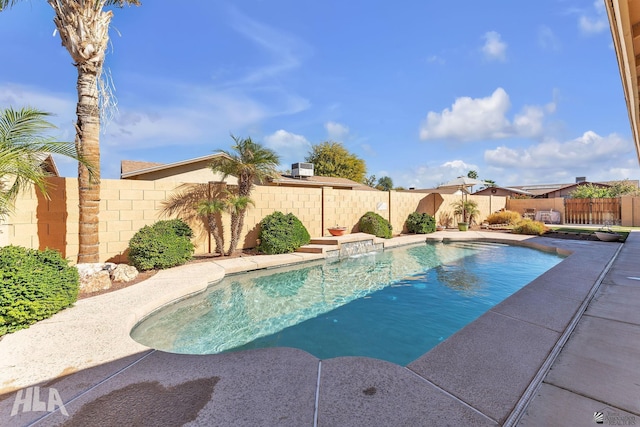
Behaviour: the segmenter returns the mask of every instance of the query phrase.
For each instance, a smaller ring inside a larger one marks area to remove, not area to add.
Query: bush
[[[22,329],[40,320],[48,318],[59,311],[72,305],[77,299],[79,284],[79,277],[77,269],[69,264],[57,251],[49,249],[42,251],[15,246],[7,246],[0,249],[0,335]]]
[[[522,219],[512,230],[512,232],[517,234],[534,235],[541,235],[545,233],[549,230],[544,223],[538,221],[534,221],[530,219]]]
[[[505,224],[516,225],[522,220],[522,216],[518,212],[506,210],[490,214],[486,219],[486,222],[490,224]]]
[[[301,246],[310,243],[310,236],[306,228],[296,216],[291,213],[285,214],[276,211],[262,219],[260,223],[260,231],[259,235],[260,243],[258,246],[259,251],[266,254],[276,254],[289,253],[293,252]]]
[[[136,233],[129,242],[129,260],[138,270],[143,271],[153,269],[164,269],[183,264],[191,259],[195,246],[189,241],[193,233],[190,227],[181,220],[158,221],[151,226],[145,226]]]
[[[170,220],[164,220],[156,222],[153,226],[159,230],[166,230],[173,233],[178,236],[186,237],[190,239],[192,238],[194,234],[190,226],[181,219],[174,219]]]
[[[387,238],[392,238],[392,227],[390,223],[385,219],[379,215],[375,213],[370,211],[361,217],[358,224],[359,231],[366,233],[375,235],[376,237]]]
[[[424,213],[412,212],[408,217],[406,221],[406,226],[408,231],[412,233],[421,234],[425,234],[434,232],[436,228],[435,218],[428,213]]]

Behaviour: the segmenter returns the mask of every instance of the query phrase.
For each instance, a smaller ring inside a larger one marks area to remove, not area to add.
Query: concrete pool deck
[[[132,341],[128,332],[144,315],[177,298],[201,290],[224,274],[324,258],[320,253],[248,257],[194,264],[163,271],[143,282],[118,291],[78,301],[75,306],[0,340],[0,425],[221,425],[255,426],[522,425],[595,425],[594,412],[602,412],[605,421],[640,421],[640,233],[631,233],[625,244],[538,238],[491,232],[437,232],[429,238],[506,240],[573,253],[565,260],[423,356],[405,367],[376,359],[349,357],[321,360],[301,350],[286,348],[263,349],[216,355],[178,355],[150,349]],[[386,241],[386,246],[423,242],[426,236],[405,236]],[[41,407],[49,402],[53,413]]]

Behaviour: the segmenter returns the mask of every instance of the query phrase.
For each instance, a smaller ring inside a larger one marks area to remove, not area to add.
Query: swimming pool
[[[406,365],[562,260],[562,256],[525,247],[486,243],[457,242],[453,243],[429,243],[398,248],[333,262],[316,262],[299,266],[259,271],[230,276],[211,286],[205,292],[178,302],[153,313],[134,328],[131,335],[136,341],[153,348],[176,353],[209,354],[253,348],[283,346],[300,348],[322,359],[340,356],[368,356]]]

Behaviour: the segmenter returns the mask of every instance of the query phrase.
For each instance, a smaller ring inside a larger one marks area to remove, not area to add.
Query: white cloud
[[[342,142],[348,136],[349,132],[349,128],[342,124],[335,122],[330,121],[330,122],[325,123],[325,128],[327,132],[329,139],[339,142]]]
[[[485,151],[484,158],[489,167],[498,175],[507,171],[517,169],[517,182],[510,182],[506,184],[570,182],[577,176],[586,176],[591,181],[629,178],[637,174],[637,166],[632,143],[616,134],[601,136],[592,131],[587,131],[581,136],[572,140],[562,142],[552,139],[524,148],[513,148],[505,146],[500,146],[495,149]]]
[[[407,188],[413,187],[419,189],[430,188],[434,188],[439,185],[463,175],[465,176],[471,170],[479,170],[478,165],[467,163],[462,160],[451,160],[438,165],[429,165],[412,168],[408,171],[398,174],[392,174],[398,177],[397,184],[405,186]]]
[[[303,161],[308,154],[311,148],[311,144],[304,136],[295,134],[282,129],[280,129],[264,138],[265,146],[274,150],[281,157],[281,165],[284,169],[288,169],[292,163]]]
[[[266,25],[251,18],[233,6],[230,16],[233,28],[262,49],[271,59],[270,63],[252,68],[251,72],[241,78],[236,84],[258,83],[272,78],[299,67],[302,63],[302,59],[310,49],[302,40],[290,34]]]
[[[561,44],[559,40],[555,34],[550,28],[546,26],[541,26],[538,31],[538,43],[543,49],[557,52],[561,50]]]
[[[608,20],[605,7],[604,2],[600,0],[596,0],[593,4],[594,10],[590,12],[583,12],[578,19],[578,26],[581,32],[586,35],[597,34],[609,28]]]
[[[550,103],[543,107],[535,106],[525,106],[520,113],[516,114],[512,122],[505,116],[511,106],[509,96],[503,88],[497,88],[490,97],[481,98],[459,97],[454,103],[450,109],[444,109],[441,113],[429,112],[420,127],[420,138],[424,140],[445,139],[464,141],[495,139],[511,137],[535,137],[540,135],[543,129],[543,122],[546,115],[555,112],[555,102]]]
[[[491,61],[495,60],[504,61],[506,60],[506,54],[507,44],[501,40],[501,36],[498,32],[494,31],[488,31],[484,36],[485,42],[481,49],[484,55],[485,59]]]

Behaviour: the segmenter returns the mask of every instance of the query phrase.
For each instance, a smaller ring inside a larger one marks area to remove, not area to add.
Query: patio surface
[[[405,368],[382,360],[347,356],[323,361],[299,349],[274,348],[216,355],[178,355],[150,349],[133,341],[128,332],[146,314],[177,298],[199,291],[229,273],[324,258],[323,254],[300,253],[285,255],[247,257],[193,264],[163,271],[135,286],[76,302],[75,306],[0,340],[0,425],[18,426],[35,425],[108,426],[112,425],[303,426],[410,426],[451,425],[594,426],[594,412],[602,413],[603,424],[640,424],[640,233],[631,233],[625,244],[538,238],[491,232],[440,232],[427,235],[431,238],[513,241],[540,248],[553,248],[572,255]],[[403,236],[384,242],[386,247],[425,241],[424,236]]]

